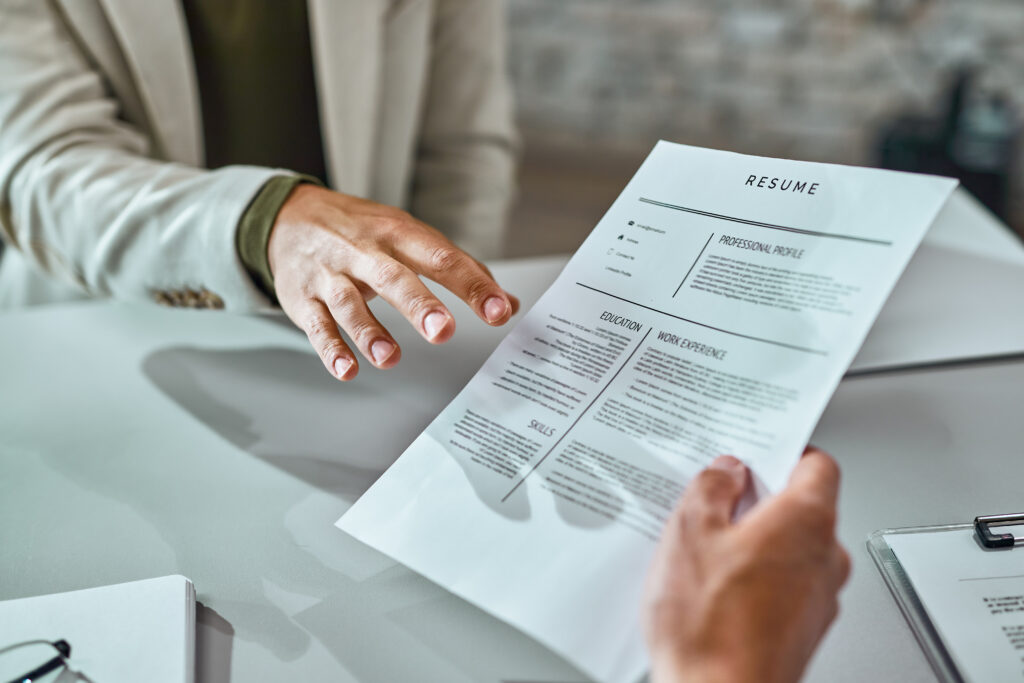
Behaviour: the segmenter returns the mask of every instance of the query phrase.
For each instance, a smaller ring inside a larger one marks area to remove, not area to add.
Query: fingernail
[[[746,482],[746,467],[743,462],[732,456],[728,455],[724,455],[716,458],[709,466],[709,468],[723,471],[728,473],[738,485],[743,486]]]
[[[353,364],[353,361],[347,358],[339,357],[334,361],[334,370],[336,377],[340,379],[344,377]]]
[[[394,353],[395,347],[390,341],[384,340],[377,340],[371,344],[371,354],[374,360],[378,364],[380,364],[387,360]]]
[[[709,465],[709,468],[727,471],[743,470],[746,466],[740,460],[730,455],[720,455]]]
[[[488,322],[495,322],[499,320],[505,315],[509,308],[509,304],[504,299],[494,296],[487,299],[484,305],[484,310],[485,316]]]
[[[447,325],[448,321],[448,316],[440,312],[432,312],[425,317],[424,324],[424,329],[429,339],[433,339],[437,337]]]

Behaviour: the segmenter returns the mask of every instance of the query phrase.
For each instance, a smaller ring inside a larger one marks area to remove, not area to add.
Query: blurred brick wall
[[[1006,91],[1024,112],[1024,0],[509,0],[511,72],[517,88],[520,122],[528,146],[579,150],[580,154],[611,153],[634,155],[647,150],[659,138],[750,153],[853,164],[872,164],[879,125],[901,110],[938,111],[941,93],[953,68],[965,63],[981,65],[983,89]],[[1024,214],[1024,186],[1019,181],[1012,213],[1017,225]]]

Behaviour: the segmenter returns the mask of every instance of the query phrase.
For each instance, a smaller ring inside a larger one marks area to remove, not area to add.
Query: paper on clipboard
[[[1024,681],[1024,550],[986,550],[977,542],[971,524],[940,527],[900,529],[877,532],[868,545],[936,671],[945,682]],[[882,559],[885,549],[891,551],[894,562]]]

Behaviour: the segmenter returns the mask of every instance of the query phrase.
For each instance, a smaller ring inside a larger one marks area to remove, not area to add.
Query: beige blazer
[[[269,304],[251,282],[235,251],[234,234],[241,213],[275,169],[239,166],[206,171],[197,86],[185,22],[178,0],[0,0],[0,233],[8,244],[0,265],[0,307],[89,296],[147,299],[188,290],[213,292],[229,309],[254,310]],[[481,258],[494,257],[501,248],[503,223],[513,184],[515,139],[504,57],[503,13],[500,0],[309,0],[312,43],[330,185],[338,190],[406,208]]]

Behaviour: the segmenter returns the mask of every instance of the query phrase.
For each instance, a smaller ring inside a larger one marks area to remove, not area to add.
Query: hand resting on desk
[[[666,527],[649,574],[645,617],[654,683],[700,682],[731,683],[750,681],[789,683],[799,679],[812,653],[838,612],[837,594],[849,574],[850,560],[834,536],[839,467],[826,453],[810,448],[796,467],[786,489],[772,498],[761,501],[737,522],[730,521],[749,476],[744,465],[730,456],[721,456],[691,482]]]
[[[362,355],[379,368],[390,368],[399,362],[401,352],[395,340],[372,314],[365,303],[377,293],[400,312],[428,342],[439,344],[451,339],[456,322],[448,310],[419,279],[420,274],[444,286],[465,301],[482,320],[492,325],[506,324],[520,304],[497,284],[486,267],[458,248],[436,230],[399,209],[311,185],[300,185],[293,191],[280,210],[269,238],[268,257],[278,299],[285,313],[308,337],[327,369],[340,380],[351,380],[358,373],[358,361],[339,333],[339,325],[355,343]]]

